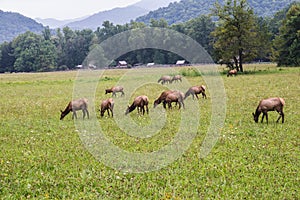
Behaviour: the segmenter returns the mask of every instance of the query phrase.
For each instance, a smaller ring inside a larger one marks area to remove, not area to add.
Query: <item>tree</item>
[[[13,54],[12,42],[5,42],[1,45],[0,46],[0,73],[7,72],[13,72],[14,70],[13,65],[14,67],[15,58]]]
[[[47,71],[52,67],[56,65],[55,60],[56,62],[56,50],[54,45],[49,41],[44,39],[42,36],[28,31],[25,33],[18,36],[12,43],[12,47],[14,50],[14,55],[15,59],[14,66],[14,70],[18,72],[46,71]]]
[[[224,7],[218,3],[215,4],[215,7],[212,11],[212,15],[218,17],[218,21],[216,29],[212,32],[212,36],[215,38],[213,44],[215,50],[220,59],[221,59],[227,63],[233,62],[237,70],[243,72],[243,62],[249,61],[255,57],[257,53],[256,51],[257,43],[256,45],[257,28],[255,24],[255,17],[252,10],[248,5],[246,0],[226,0]]]
[[[274,43],[274,53],[275,61],[277,62],[278,66],[300,66],[300,3],[294,3],[290,8],[287,13],[286,17],[283,21],[282,25],[279,30],[279,35],[275,38]]]

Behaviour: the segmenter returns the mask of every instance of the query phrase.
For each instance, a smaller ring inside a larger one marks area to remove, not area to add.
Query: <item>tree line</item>
[[[275,62],[280,66],[300,66],[300,37],[299,33],[300,27],[300,3],[294,3],[290,5],[285,9],[277,13],[272,17],[260,17],[256,16],[246,0],[227,0],[224,5],[216,3],[214,7],[209,15],[202,15],[196,18],[183,23],[170,25],[164,19],[156,20],[151,20],[149,26],[141,22],[137,22],[133,21],[124,25],[115,25],[107,20],[95,32],[89,29],[79,30],[73,30],[68,27],[58,28],[54,32],[48,28],[45,28],[41,35],[31,32],[27,32],[18,36],[11,41],[1,44],[0,49],[0,72],[24,72],[49,71],[73,69],[77,66],[82,64],[89,53],[105,40],[125,31],[149,27],[167,28],[184,34],[191,37],[200,44],[211,55],[215,62],[223,63],[232,68],[243,71],[243,63],[255,61],[271,61]],[[180,55],[160,49],[140,49],[125,53],[110,64],[115,65],[118,60],[125,60],[130,64],[153,62],[159,64],[174,64],[176,60],[183,59]],[[166,42],[170,42],[168,37],[165,38]],[[131,41],[127,41],[123,44],[129,44]]]

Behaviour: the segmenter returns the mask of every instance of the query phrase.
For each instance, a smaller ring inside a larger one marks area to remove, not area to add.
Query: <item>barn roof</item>
[[[178,60],[176,63],[176,65],[181,65],[185,64],[186,61],[184,60]]]

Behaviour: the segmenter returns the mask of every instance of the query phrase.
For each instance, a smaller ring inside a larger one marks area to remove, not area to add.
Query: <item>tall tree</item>
[[[213,45],[216,52],[220,59],[228,63],[232,61],[234,64],[236,69],[243,72],[243,64],[245,61],[249,61],[255,57],[257,53],[256,51],[257,43],[256,45],[257,28],[255,24],[255,16],[252,9],[249,6],[246,0],[227,0],[224,6],[218,3],[215,4],[215,7],[212,11],[212,15],[218,17],[218,21],[216,29],[212,32],[212,36],[216,38],[215,39]]]
[[[56,50],[54,45],[49,41],[45,40],[42,36],[28,31],[28,32],[20,35],[12,41],[12,46],[14,50],[15,61],[14,66],[15,71],[23,72],[40,71],[44,71],[50,69],[57,64],[55,63],[56,57]]]
[[[274,53],[275,61],[277,62],[278,66],[300,66],[300,3],[294,3],[290,8],[287,13],[286,17],[283,21],[282,25],[279,30],[279,35],[275,38],[274,45]]]

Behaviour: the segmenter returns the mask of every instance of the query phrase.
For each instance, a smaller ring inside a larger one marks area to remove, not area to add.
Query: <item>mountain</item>
[[[1,10],[0,11],[0,44],[4,42],[5,41],[10,41],[20,34],[25,33],[23,32],[30,31],[36,33],[41,33],[44,29],[43,25],[30,18],[24,16],[18,13],[10,12],[5,12]]]
[[[151,11],[159,9],[159,8],[168,6],[170,3],[175,2],[180,0],[142,0],[134,4],[134,6],[140,7],[148,10]]]
[[[182,0],[179,2],[170,3],[168,7],[160,8],[154,11],[149,12],[148,14],[137,18],[136,21],[141,22],[145,22],[143,23],[149,24],[150,20],[153,19],[160,20],[158,19],[164,18],[169,24],[173,24],[187,21],[200,15],[207,14],[211,12],[211,10],[214,6],[215,1],[203,0]],[[268,16],[272,16],[278,11],[283,9],[290,4],[296,0],[248,0],[247,2],[257,15],[264,17]],[[224,4],[225,0],[218,0],[219,3]]]
[[[107,11],[100,12],[96,14],[94,14],[90,16],[85,19],[78,21],[69,23],[65,25],[73,29],[90,29],[94,30],[102,26],[103,22],[108,20],[109,21],[115,24],[124,24],[137,17],[145,14],[149,12],[149,11],[143,8],[135,6],[127,6],[129,7],[121,8],[115,8],[111,10]]]
[[[77,21],[65,24],[65,26],[67,26],[73,29],[83,29],[88,28],[94,30],[102,26],[103,22],[108,20],[109,21],[115,24],[119,24],[121,25],[127,23],[128,23],[132,20],[134,20],[138,17],[146,14],[153,10],[169,5],[172,2],[177,1],[179,0],[142,0],[130,6],[119,8],[115,8],[111,10],[103,11],[92,15],[82,20]]]
[[[44,26],[48,26],[53,29],[57,28],[62,27],[67,24],[73,22],[82,20],[88,17],[89,16],[84,16],[86,17],[82,17],[73,19],[59,20],[52,18],[40,19],[42,18],[35,18],[35,22],[36,21],[39,23],[43,24]]]

